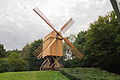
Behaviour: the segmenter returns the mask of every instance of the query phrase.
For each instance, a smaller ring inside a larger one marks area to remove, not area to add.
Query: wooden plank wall
[[[53,31],[47,35],[46,37],[44,38],[44,40],[45,41],[43,45],[43,50],[45,51],[43,52],[43,57],[45,57],[45,56],[63,56],[62,39],[59,36],[56,41],[53,43],[53,45],[52,45],[48,48],[47,46],[54,40],[54,37],[56,37],[56,33]],[[47,48],[46,48],[47,47]]]

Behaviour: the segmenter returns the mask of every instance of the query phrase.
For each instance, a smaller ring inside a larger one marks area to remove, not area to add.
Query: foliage
[[[81,66],[81,60],[80,60],[76,58],[72,58],[74,59],[70,59],[63,62],[64,67],[67,68],[72,68]]]
[[[33,51],[42,43],[42,40],[37,40],[31,43],[26,45],[22,50],[23,51],[19,50],[15,49],[17,50],[11,50],[5,51],[4,47],[1,43],[0,48],[0,72],[13,71],[18,71],[29,70],[27,69],[32,70],[39,70],[39,67],[42,62],[42,60],[35,59],[37,58],[32,55]]]
[[[21,54],[21,50],[15,49],[11,50],[7,50],[6,53],[6,57],[7,57],[12,53],[17,53]]]
[[[0,80],[70,80],[67,78],[59,72],[57,71],[28,71],[26,72],[12,72],[0,73]]]
[[[28,65],[27,61],[25,61],[22,57],[20,52],[22,51],[16,50],[10,50],[8,51],[3,52],[5,53],[5,56],[1,58],[0,59],[0,72],[5,72],[12,71],[16,71],[27,70],[28,69]]]
[[[64,60],[68,60],[74,57],[72,54],[71,49],[71,47],[65,42],[64,41],[63,46],[64,58]],[[66,37],[72,44],[75,40],[76,36],[74,34],[70,34],[70,35]]]
[[[5,50],[3,45],[1,43],[0,45],[0,58],[4,58],[6,55],[5,54]]]
[[[112,73],[106,72],[108,71],[101,70],[97,68],[63,68],[59,70],[61,71],[60,72],[67,76],[70,80],[120,80],[120,76],[117,75]]]
[[[90,29],[87,32],[85,48],[86,49],[85,52],[87,54],[86,57],[87,55],[85,62],[85,66],[90,67],[98,67],[104,69],[105,69],[111,72],[120,73],[120,25],[118,23],[116,16],[114,12],[110,12],[112,13],[108,13],[105,17],[101,17],[100,15],[99,19],[90,25]]]
[[[64,61],[63,62],[64,67],[69,68],[78,67],[83,65],[82,60],[80,60],[76,58],[72,55],[71,57],[70,54],[71,56],[70,52],[71,53],[68,45],[64,43],[63,48],[64,48],[64,52],[65,54],[64,55],[66,56]],[[86,42],[86,37],[87,31],[82,31],[78,33],[76,38],[75,35],[71,35],[67,38],[71,41],[72,41],[75,46],[80,52],[84,53],[85,52],[84,49],[85,51],[84,46]],[[66,52],[67,52],[67,53],[66,54]],[[70,55],[67,55],[68,54]]]
[[[42,43],[42,39],[38,39],[40,40],[37,40],[29,44],[25,45],[23,49],[22,50],[22,55],[24,56],[22,56],[26,61],[27,59],[27,61],[29,65],[29,70],[39,70],[39,68],[40,64],[44,61],[43,60],[42,58],[41,60],[36,58],[33,54],[34,50],[35,52],[35,49],[39,48],[37,47],[40,46]]]
[[[78,50],[79,50],[83,53],[85,53],[85,47],[84,47],[86,43],[86,37],[87,31],[80,31],[77,35],[76,40],[75,38],[74,44]]]
[[[25,61],[19,53],[13,52],[6,58],[7,63],[8,61],[9,67],[8,71],[20,71],[27,70],[28,69],[28,65],[27,61]]]
[[[83,54],[84,52],[84,57],[81,62],[76,59],[70,60],[64,62],[65,67],[78,67],[78,65],[79,63],[79,66],[90,67],[96,67],[107,70],[107,71],[114,72],[118,74],[120,74],[120,24],[119,24],[115,14],[114,12],[111,12],[106,15],[102,17],[103,16],[99,16],[98,20],[97,20],[93,23],[90,24],[90,28],[86,31],[83,31],[79,32],[74,42],[74,44]]]
[[[6,51],[5,53],[5,57],[1,58],[0,59],[0,72],[5,72],[12,71],[16,71],[27,70],[28,69],[28,65],[27,61],[24,60],[21,55],[20,51],[16,50],[12,50],[10,51]]]
[[[0,72],[7,72],[9,68],[9,63],[5,60],[7,59],[1,58],[0,59]]]

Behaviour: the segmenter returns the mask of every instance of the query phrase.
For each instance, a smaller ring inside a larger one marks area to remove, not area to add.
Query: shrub
[[[0,72],[4,72],[8,71],[9,67],[9,63],[5,60],[7,59],[0,58]]]
[[[28,69],[28,65],[27,61],[24,60],[19,53],[16,53],[14,52],[10,54],[7,59],[6,59],[9,64],[10,68],[9,67],[9,71],[20,71],[27,70]]]
[[[60,69],[61,74],[62,73],[71,80],[120,80],[120,76],[116,75],[117,74],[110,73],[106,71],[96,68],[64,68]]]

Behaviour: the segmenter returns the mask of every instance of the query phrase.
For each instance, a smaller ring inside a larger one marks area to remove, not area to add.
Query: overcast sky
[[[63,35],[65,36],[71,34],[69,33],[76,34],[82,30],[87,30],[89,27],[89,23],[91,23],[95,21],[98,17],[99,16],[105,15],[108,12],[113,10],[112,6],[109,0],[0,0],[0,43],[4,44],[6,49],[22,49],[25,44],[41,38],[42,38],[52,30],[32,9],[38,7],[55,26],[55,27],[58,31],[66,21],[71,17],[75,20],[75,24],[64,34]]]

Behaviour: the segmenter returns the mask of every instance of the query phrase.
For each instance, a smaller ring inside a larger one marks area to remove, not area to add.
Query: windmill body
[[[73,23],[74,25],[74,20],[71,18],[64,24],[60,30],[61,31],[57,31],[54,27],[54,26],[45,16],[38,8],[34,8],[36,9],[33,9],[50,27],[51,27],[53,31],[48,34],[48,35],[44,37],[43,42],[43,44],[36,49],[33,53],[38,59],[43,58],[45,59],[41,66],[40,65],[40,70],[43,69],[57,69],[63,67],[63,66],[60,61],[60,59],[63,55],[63,49],[62,45],[63,47],[62,40],[64,40],[71,48],[71,52],[72,50],[75,56],[76,57],[80,59],[83,57],[83,54],[77,50],[73,44],[66,38],[63,37],[61,33],[61,32],[65,33],[71,26]]]
[[[43,56],[43,59],[45,56],[63,56],[63,49],[62,49],[62,38],[60,36],[57,36],[56,32],[53,31],[48,34],[47,36],[46,35],[43,41],[44,43],[43,43],[43,55],[42,56]],[[52,43],[55,37],[56,39],[54,42],[50,47],[49,44]],[[57,36],[57,37],[56,37]],[[49,46],[49,47],[48,46]]]

